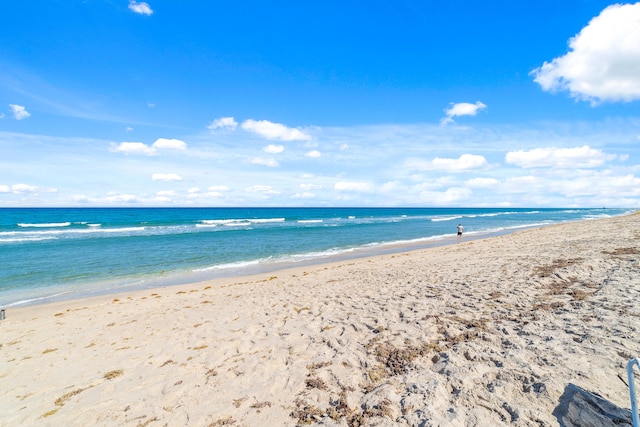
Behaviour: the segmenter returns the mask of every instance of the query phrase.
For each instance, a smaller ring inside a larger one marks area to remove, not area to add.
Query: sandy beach
[[[435,248],[280,271],[266,274],[27,307],[10,308],[0,324],[0,426],[121,426],[292,426],[297,425],[376,426],[556,426],[562,424],[561,400],[574,385],[622,409],[630,408],[625,363],[640,355],[640,213],[627,216],[557,225]]]

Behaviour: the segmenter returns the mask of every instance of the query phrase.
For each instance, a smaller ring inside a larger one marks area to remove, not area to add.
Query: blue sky
[[[223,1],[35,0],[27,2],[3,2],[0,6],[0,198],[0,207],[21,206],[407,206],[638,207],[640,200],[640,4],[590,0],[515,2],[373,0],[369,1]]]

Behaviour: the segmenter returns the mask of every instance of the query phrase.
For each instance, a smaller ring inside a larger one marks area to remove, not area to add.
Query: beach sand
[[[34,306],[6,309],[6,319],[0,322],[0,426],[30,425],[233,426],[353,425],[472,426],[559,426],[561,399],[572,385],[599,395],[617,408],[630,408],[626,372],[628,359],[640,356],[640,214],[578,222],[520,231],[512,234],[422,250],[280,271],[274,273]]]

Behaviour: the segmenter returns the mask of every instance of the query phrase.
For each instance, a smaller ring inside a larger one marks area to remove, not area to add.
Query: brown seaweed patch
[[[319,420],[325,415],[325,411],[322,410],[298,398],[295,402],[296,407],[290,414],[291,417],[297,420],[298,424],[307,425]]]
[[[208,347],[208,345],[203,345],[199,346],[192,348],[192,350],[200,350],[204,349]]]
[[[48,348],[50,349],[45,349],[42,353],[42,354],[46,354],[52,352],[54,352],[58,350],[57,348]]]
[[[124,373],[123,369],[119,369],[117,370],[113,370],[108,372],[103,375],[103,379],[104,378],[108,380],[111,380],[123,375]]]
[[[547,265],[539,266],[534,270],[537,275],[541,277],[549,277],[553,275],[558,270],[565,267],[572,266],[584,260],[581,258],[575,258],[571,259],[558,259],[554,260],[551,264]]]
[[[64,406],[67,401],[71,398],[92,387],[93,386],[88,386],[90,387],[83,388],[79,388],[67,393],[66,393],[60,397],[54,402],[56,406]]]
[[[626,248],[616,248],[615,250],[611,251],[602,251],[603,254],[611,255],[613,256],[632,255],[636,255],[640,254],[640,250],[634,247],[628,247]]]
[[[251,405],[250,407],[254,409],[261,409],[265,407],[271,407],[272,405],[272,403],[268,401],[263,401],[265,402],[257,402]]]
[[[42,415],[42,418],[46,418],[53,415],[58,412],[60,408],[56,408],[54,409],[49,411]]]
[[[331,362],[327,361],[323,361],[325,362],[316,362],[312,364],[308,365],[307,364],[307,369],[311,371],[312,371],[326,367],[331,365]]]
[[[234,399],[233,402],[233,406],[237,408],[238,408],[249,398],[246,396],[243,397],[238,399]]]
[[[305,382],[306,387],[311,389],[328,390],[327,383],[326,385],[325,381],[320,378],[316,377],[310,377],[312,378],[307,378]]]
[[[209,425],[208,427],[228,426],[233,425],[237,422],[230,416],[229,417],[217,420],[210,424]]]

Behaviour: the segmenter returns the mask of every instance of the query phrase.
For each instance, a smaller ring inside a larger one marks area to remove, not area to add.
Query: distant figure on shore
[[[457,239],[458,243],[460,243],[462,239],[462,235],[464,230],[464,227],[461,225],[463,224],[458,224],[457,229]]]

